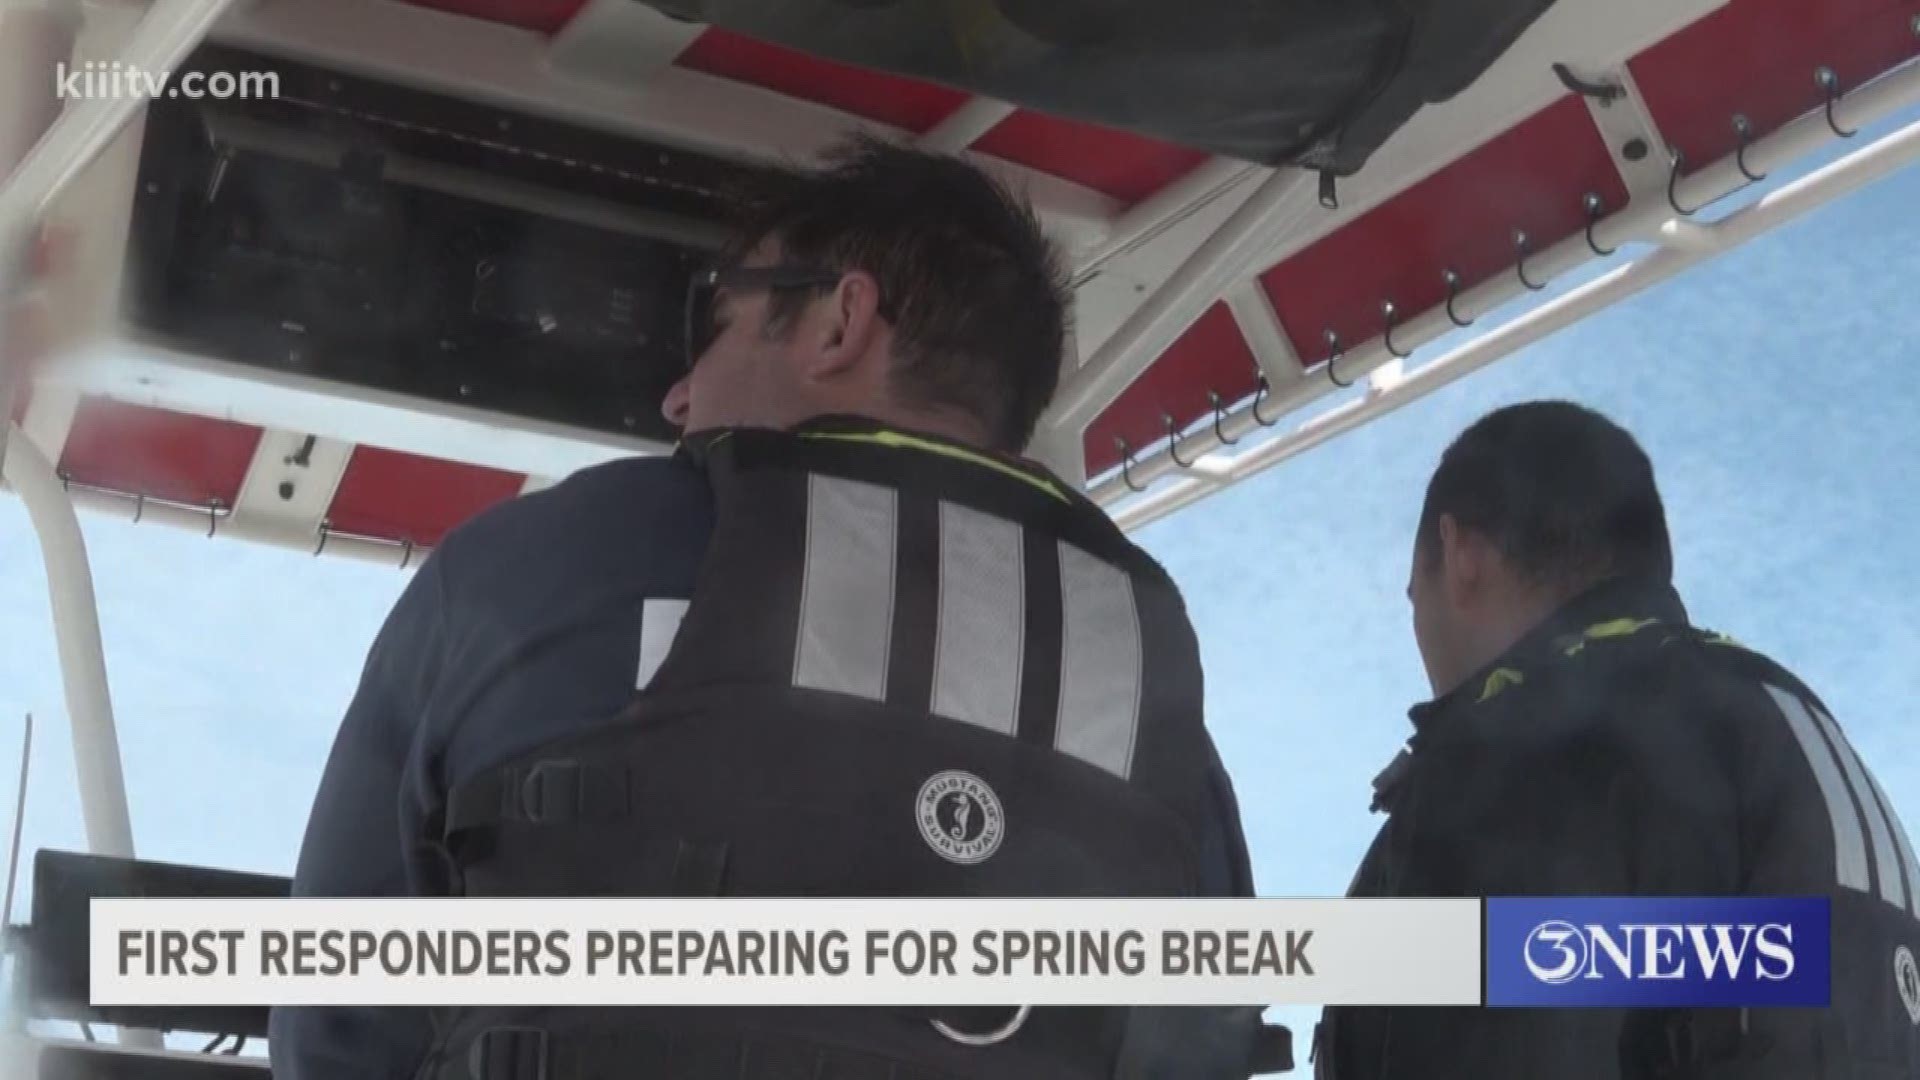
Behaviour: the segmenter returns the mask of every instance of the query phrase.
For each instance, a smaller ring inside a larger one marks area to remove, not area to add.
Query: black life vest
[[[694,591],[663,661],[630,710],[604,727],[538,748],[454,788],[439,836],[451,893],[473,896],[1030,897],[1184,897],[1204,892],[1200,838],[1217,813],[1197,646],[1173,583],[1100,512],[1054,479],[944,442],[861,425],[824,424],[797,432],[733,431],[702,450],[715,496],[716,523]],[[458,1009],[438,1013],[439,1041],[423,1076],[485,1080],[849,1078],[1237,1078],[1289,1064],[1284,1030],[1261,1027],[1258,1009],[1123,1009],[945,1010],[901,1009]]]

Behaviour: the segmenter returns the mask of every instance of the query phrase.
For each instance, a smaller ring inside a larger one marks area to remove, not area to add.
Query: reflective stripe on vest
[[[1044,545],[1045,568],[1027,565],[1034,551],[1021,524],[943,500],[938,506],[939,568],[929,603],[938,616],[931,651],[932,689],[924,708],[934,714],[1010,735],[1019,734],[1023,689],[1027,664],[1058,665],[1057,701],[1041,704],[1054,748],[1127,778],[1139,725],[1143,659],[1140,620],[1129,575],[1064,540]],[[874,484],[816,474],[809,478],[804,573],[792,679],[793,686],[886,701],[902,584],[897,577],[900,508],[897,492]],[[1059,606],[1060,630],[1057,656],[1036,656],[1024,633],[1037,584],[1052,582],[1045,603]]]

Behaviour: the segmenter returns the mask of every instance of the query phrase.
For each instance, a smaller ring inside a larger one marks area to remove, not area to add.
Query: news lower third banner
[[[91,900],[90,999],[96,1006],[467,1005],[651,1006],[874,1005],[1475,1005],[1482,997],[1482,902],[1476,899],[1014,900],[511,899],[147,899]]]
[[[90,999],[99,1006],[346,1005],[890,1005],[1337,1005],[1545,1007],[1825,1007],[1832,994],[1831,913],[1827,898],[1558,898],[1462,899],[1031,900],[551,899],[363,900],[96,899],[91,902]]]

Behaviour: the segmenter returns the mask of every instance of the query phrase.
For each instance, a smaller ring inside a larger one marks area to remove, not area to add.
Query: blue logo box
[[[1825,1007],[1831,1002],[1831,910],[1827,897],[1633,898],[1568,897],[1564,898],[1488,898],[1486,906],[1486,1004],[1496,1007]]]

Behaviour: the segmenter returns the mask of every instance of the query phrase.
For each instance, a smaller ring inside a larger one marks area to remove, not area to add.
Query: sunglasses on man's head
[[[710,345],[715,334],[712,318],[715,298],[722,291],[821,289],[837,285],[842,276],[842,272],[823,268],[791,265],[777,265],[765,267],[743,267],[711,268],[695,272],[690,281],[686,299],[683,341],[686,346],[686,365],[689,372]]]

